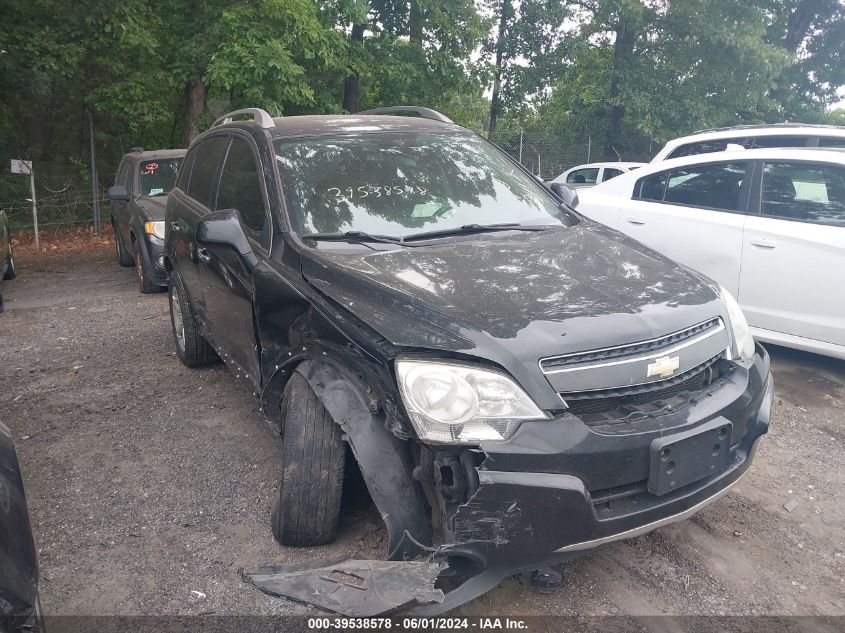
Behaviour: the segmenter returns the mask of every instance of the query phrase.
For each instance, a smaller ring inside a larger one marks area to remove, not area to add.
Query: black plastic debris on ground
[[[347,560],[336,563],[321,562],[309,567],[299,565],[263,567],[253,573],[240,572],[243,581],[253,585],[266,594],[312,605],[324,610],[343,615],[362,617],[399,614],[415,607],[441,603],[444,598],[443,592],[433,586],[444,565],[434,562],[416,561]]]

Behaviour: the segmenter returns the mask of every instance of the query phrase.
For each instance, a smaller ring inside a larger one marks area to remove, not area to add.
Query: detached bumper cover
[[[758,439],[768,431],[774,389],[766,352],[760,347],[753,361],[739,368],[720,392],[678,414],[684,417],[680,425],[656,430],[608,435],[596,434],[575,421],[564,431],[554,423],[565,424],[566,420],[525,424],[510,442],[481,447],[487,457],[478,471],[478,487],[453,515],[454,541],[430,549],[426,559],[442,565],[441,580],[460,573],[470,577],[440,600],[434,593],[436,579],[429,576],[407,584],[405,600],[392,597],[392,609],[377,611],[374,602],[357,600],[347,603],[325,599],[326,579],[332,577],[333,566],[316,569],[311,594],[302,591],[303,576],[286,573],[245,575],[245,579],[269,594],[305,600],[322,608],[348,615],[378,615],[404,608],[417,615],[435,615],[452,609],[491,589],[505,577],[573,559],[602,545],[642,535],[659,527],[686,519],[727,493],[750,467]],[[732,423],[734,429],[727,468],[664,495],[653,495],[647,490],[649,444],[656,438],[672,434],[679,428],[693,428],[721,418]],[[357,569],[365,569],[370,562],[354,561]],[[367,586],[378,586],[378,581],[367,581]],[[523,469],[533,464],[540,470]],[[619,480],[617,487],[606,485]]]

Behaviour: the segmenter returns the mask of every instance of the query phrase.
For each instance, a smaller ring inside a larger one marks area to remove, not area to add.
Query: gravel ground
[[[42,600],[46,614],[311,614],[310,608],[266,597],[240,581],[236,570],[265,564],[349,557],[378,558],[384,556],[385,532],[374,508],[353,504],[344,511],[339,539],[331,546],[309,549],[284,548],[273,541],[269,521],[280,461],[280,446],[250,395],[238,387],[222,365],[194,371],[183,367],[174,356],[166,294],[139,295],[131,268],[118,268],[107,245],[89,251],[18,257],[19,278],[3,286],[7,312],[0,316],[0,419],[15,432],[42,571]],[[458,611],[466,615],[687,615],[845,615],[845,362],[772,347],[776,392],[771,428],[748,475],[733,492],[688,521],[604,549],[560,568],[566,588],[553,596],[540,595],[513,578]],[[791,513],[782,506],[793,499],[799,503]]]

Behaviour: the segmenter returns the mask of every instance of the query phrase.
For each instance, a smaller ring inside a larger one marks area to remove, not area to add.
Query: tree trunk
[[[189,80],[185,87],[185,102],[183,124],[183,147],[187,147],[198,134],[198,121],[204,112],[207,89],[201,78],[195,77]]]
[[[621,136],[623,123],[626,109],[620,98],[621,88],[627,60],[632,56],[635,37],[633,31],[621,15],[615,33],[609,100],[610,104],[607,117],[607,132],[604,150],[604,160],[619,160],[615,147],[619,143]]]
[[[488,132],[488,138],[493,140],[496,130],[498,118],[501,112],[501,95],[504,54],[506,46],[507,28],[513,12],[512,0],[502,0],[501,11],[499,19],[498,32],[496,44],[496,53],[494,79],[494,83],[491,98]]]
[[[803,42],[809,33],[810,28],[817,17],[821,13],[836,10],[836,2],[828,0],[802,0],[789,17],[787,25],[787,32],[782,43],[783,47],[791,52],[795,53]]]
[[[343,109],[348,113],[353,113],[358,111],[359,88],[359,77],[356,71],[351,67],[347,71],[347,75],[344,82],[343,105]],[[350,36],[351,41],[359,44],[363,43],[366,24],[354,24]],[[353,55],[355,46],[353,43]]]
[[[419,4],[419,0],[411,0],[410,5],[409,28],[409,40],[411,44],[422,48],[423,38],[423,31],[424,19]]]

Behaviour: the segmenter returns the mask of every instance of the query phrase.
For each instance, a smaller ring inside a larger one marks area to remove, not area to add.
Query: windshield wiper
[[[349,231],[341,233],[313,233],[301,235],[301,239],[312,239],[326,241],[368,242],[375,242],[395,244],[402,244],[402,238],[382,235],[374,235],[360,231]]]
[[[419,240],[456,235],[487,232],[506,231],[514,230],[521,231],[541,231],[549,229],[550,225],[522,225],[518,223],[479,224],[475,223],[452,228],[435,230],[416,233],[403,237],[401,241]]]

